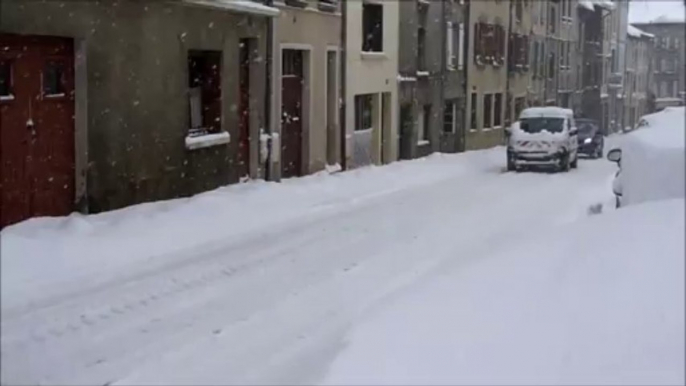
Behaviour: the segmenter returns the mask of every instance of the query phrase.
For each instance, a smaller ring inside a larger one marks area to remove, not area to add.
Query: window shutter
[[[464,23],[459,23],[459,29],[458,34],[459,32],[458,43],[458,53],[457,51],[458,59],[458,69],[462,69],[464,65],[464,46],[465,48],[464,42],[465,38],[464,29]]]
[[[452,22],[446,22],[446,62],[448,68],[453,68],[455,60],[454,45],[454,27]]]
[[[474,28],[474,36],[472,40],[474,55],[474,60],[477,65],[480,61],[482,61],[482,53],[484,48],[482,43],[481,30],[481,23],[475,23]]]

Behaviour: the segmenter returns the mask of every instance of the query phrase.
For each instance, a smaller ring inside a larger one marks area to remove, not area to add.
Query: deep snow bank
[[[622,171],[620,175],[623,196],[622,205],[629,205],[647,201],[685,196],[686,177],[685,140],[686,122],[685,118],[686,108],[682,107],[676,108],[668,108],[661,112],[645,116],[641,118],[649,122],[648,126],[626,135],[622,145]]]
[[[643,204],[585,219],[545,234],[534,235],[526,242],[503,247],[501,251],[457,272],[447,272],[428,283],[412,287],[389,304],[360,322],[350,335],[348,345],[333,363],[324,383],[332,384],[684,384],[684,199]]]

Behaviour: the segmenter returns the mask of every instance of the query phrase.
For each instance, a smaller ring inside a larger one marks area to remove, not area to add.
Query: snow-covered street
[[[568,173],[506,173],[504,148],[450,155],[436,155],[423,159],[329,175],[323,174],[277,183],[256,182],[221,189],[188,199],[142,205],[100,215],[31,220],[2,230],[2,384],[53,384],[194,384],[317,383],[343,346],[346,333],[360,315],[387,301],[397,290],[448,267],[455,269],[481,258],[508,240],[534,237],[540,231],[587,216],[588,206],[602,202],[609,211],[613,202],[610,184],[617,166],[605,160],[580,160],[579,168]],[[607,138],[606,150],[611,148],[613,138]]]

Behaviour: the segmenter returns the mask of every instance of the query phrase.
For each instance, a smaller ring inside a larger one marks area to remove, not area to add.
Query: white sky
[[[630,5],[629,16],[629,20],[631,23],[640,22],[646,22],[651,21],[661,16],[667,16],[670,20],[674,19],[682,21],[686,19],[685,13],[686,11],[683,0],[632,0]]]

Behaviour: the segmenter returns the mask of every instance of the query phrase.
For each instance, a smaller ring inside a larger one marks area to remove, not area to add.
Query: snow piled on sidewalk
[[[675,199],[632,206],[534,235],[529,240],[499,246],[501,250],[459,270],[449,271],[407,289],[385,307],[363,318],[348,338],[348,346],[333,363],[324,384],[685,384],[684,325],[684,199]]]

